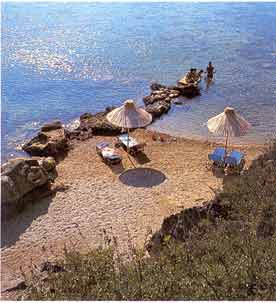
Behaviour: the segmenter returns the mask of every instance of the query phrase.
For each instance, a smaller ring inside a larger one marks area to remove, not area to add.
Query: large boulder
[[[175,90],[179,91],[180,95],[181,95],[188,98],[193,98],[200,95],[200,89],[198,85],[191,84],[187,85],[183,85],[179,84],[178,85],[174,87],[174,91]]]
[[[2,165],[1,170],[1,207],[2,219],[10,216],[20,208],[21,208],[24,203],[24,197],[33,192],[37,188],[47,185],[55,180],[57,176],[56,167],[56,163],[54,159],[50,157],[48,158],[17,158],[9,160],[8,162]]]
[[[52,156],[56,158],[64,154],[68,151],[69,147],[69,140],[64,129],[62,127],[61,129],[57,129],[44,132],[39,132],[38,135],[22,146],[22,149],[32,156]]]
[[[121,132],[121,128],[113,125],[106,119],[106,115],[114,108],[107,108],[104,112],[100,112],[96,114],[93,115],[89,113],[86,113],[80,116],[80,129],[84,130],[88,130],[91,129],[93,135],[116,135],[120,133]]]
[[[159,91],[166,88],[166,86],[158,83],[156,82],[155,82],[151,84],[150,87],[152,91],[158,91],[159,89]]]
[[[170,107],[170,103],[169,103],[164,100],[162,101],[158,101],[154,103],[147,105],[145,108],[146,111],[151,114],[154,119],[159,117],[163,115],[163,114],[168,112],[171,106]]]
[[[61,121],[57,120],[55,120],[49,123],[45,123],[41,128],[42,133],[43,132],[47,132],[52,130],[61,129],[63,127]]]

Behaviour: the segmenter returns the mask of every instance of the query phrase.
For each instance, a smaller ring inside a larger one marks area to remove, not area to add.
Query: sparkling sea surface
[[[120,106],[125,99],[133,98],[142,106],[142,97],[148,94],[150,82],[157,81],[167,85],[174,84],[192,67],[205,69],[211,59],[217,71],[213,83],[208,89],[203,80],[201,95],[191,100],[184,100],[184,105],[173,105],[170,112],[152,125],[151,128],[179,136],[198,138],[209,138],[205,123],[211,117],[222,112],[225,106],[233,106],[251,123],[252,127],[248,135],[238,140],[242,143],[262,143],[268,138],[276,135],[276,3],[42,3],[2,3],[2,28],[1,81],[2,85],[1,154],[2,161],[20,154],[15,148],[34,135],[43,123],[57,118],[67,124],[85,112],[97,112],[111,105]]]

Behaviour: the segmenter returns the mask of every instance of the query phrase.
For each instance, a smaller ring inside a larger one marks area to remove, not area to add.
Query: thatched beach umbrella
[[[241,116],[235,112],[234,108],[228,107],[224,108],[224,112],[208,120],[207,125],[209,131],[215,134],[222,135],[226,137],[225,147],[227,150],[227,146],[229,138],[230,137],[237,137],[245,135],[247,131],[250,127],[250,124]]]
[[[144,127],[148,125],[152,122],[152,116],[142,108],[138,108],[133,100],[126,100],[123,105],[123,106],[117,108],[111,111],[106,117],[109,122],[117,126],[127,129],[128,136],[129,138],[129,130],[132,129],[137,128]],[[128,150],[128,145],[127,148]]]

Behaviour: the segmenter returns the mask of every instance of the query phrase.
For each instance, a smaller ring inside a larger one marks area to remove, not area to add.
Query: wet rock
[[[158,83],[152,83],[150,87],[152,91],[155,91],[160,90],[166,88],[166,86],[164,85],[162,85]]]
[[[167,113],[168,112],[170,108],[170,104],[165,102],[166,101],[159,101],[152,104],[147,105],[145,109],[145,110],[153,116],[153,118],[155,118],[159,117],[165,113]]]
[[[65,128],[68,132],[72,132],[78,129],[80,125],[80,121],[81,120],[77,119],[71,122],[72,123],[67,124]]]
[[[94,116],[90,113],[85,113],[80,116],[80,121],[81,121],[92,118]]]
[[[183,103],[183,101],[177,99],[177,100],[174,101],[174,104],[178,105],[182,105]]]
[[[200,91],[198,85],[191,84],[187,85],[182,85],[180,84],[172,86],[168,86],[162,85],[158,83],[152,83],[150,87],[151,89],[151,94],[143,98],[144,103],[147,111],[153,115],[153,118],[157,118],[169,111],[172,100],[180,96],[184,96],[190,98],[200,95]],[[180,102],[177,104],[183,104]]]
[[[1,204],[2,218],[6,218],[9,217],[15,213],[19,206],[21,207],[24,203],[24,199],[27,194],[32,192],[35,189],[43,186],[51,182],[53,182],[57,175],[55,162],[53,158],[46,159],[30,158],[16,158],[10,160],[1,167]]]
[[[52,130],[61,129],[63,127],[61,121],[57,120],[53,121],[49,123],[45,123],[41,128],[42,133],[43,132],[47,132]]]
[[[29,154],[33,156],[52,156],[55,158],[66,153],[69,149],[69,142],[68,138],[64,129],[58,129],[45,132],[41,132],[36,136],[28,142],[22,146],[22,149]]]
[[[192,84],[190,85],[185,85],[187,86],[181,85],[179,85],[176,87],[180,94],[180,95],[184,96],[188,98],[192,98],[200,95],[200,90],[198,85],[194,85]]]
[[[145,105],[148,105],[154,103],[154,101],[152,97],[153,96],[145,96],[143,99]]]

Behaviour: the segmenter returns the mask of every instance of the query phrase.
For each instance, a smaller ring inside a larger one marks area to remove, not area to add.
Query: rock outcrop
[[[2,165],[1,170],[1,214],[4,219],[10,217],[24,206],[25,201],[30,201],[32,195],[36,198],[38,197],[34,190],[45,186],[49,189],[48,185],[55,180],[57,176],[56,167],[56,163],[54,159],[50,157],[48,158],[37,158],[17,158],[9,160],[8,162]]]
[[[209,220],[213,220],[218,217],[227,217],[227,208],[219,203],[219,201],[214,201],[204,206],[185,209],[178,214],[174,214],[164,219],[160,230],[153,235],[146,247],[150,255],[154,255],[159,254],[165,242],[168,238],[183,242],[189,237],[190,233],[195,226],[198,225],[201,220],[208,218]]]
[[[168,103],[164,101],[158,101],[152,104],[147,105],[145,109],[146,109],[146,111],[152,115],[153,119],[157,118],[161,116],[169,111],[171,107],[170,103]]]
[[[184,85],[168,86],[168,87],[164,85],[156,83],[152,83],[150,89],[151,87],[151,93],[149,96],[145,96],[143,99],[145,106],[146,111],[152,114],[153,118],[157,118],[164,114],[168,112],[171,106],[172,101],[180,96],[184,96],[190,98],[194,97],[200,94],[199,87],[196,85],[190,84]]]
[[[59,129],[57,129],[46,131],[45,130],[38,133],[35,137],[21,147],[23,150],[32,156],[44,156],[46,157],[51,156],[57,158],[65,154],[69,149],[69,140],[63,127]],[[44,129],[46,128],[41,128]]]
[[[47,132],[52,130],[61,129],[63,127],[61,121],[57,120],[53,121],[49,123],[45,123],[41,128],[42,133],[43,132]]]
[[[120,134],[121,130],[121,128],[115,126],[110,123],[106,118],[106,115],[114,108],[108,107],[104,112],[100,112],[94,115],[90,113],[85,113],[80,116],[79,125],[78,127],[73,130],[69,130],[67,133],[70,139],[86,140],[94,135],[103,135],[107,136],[112,135],[116,135]]]

